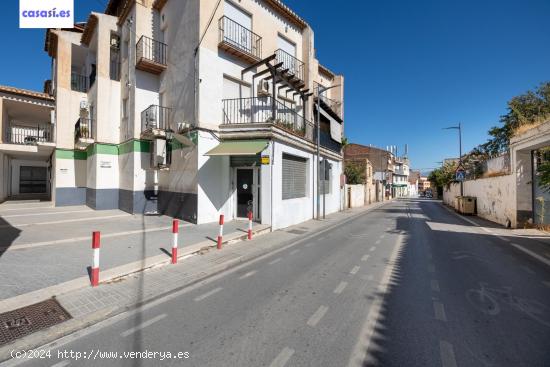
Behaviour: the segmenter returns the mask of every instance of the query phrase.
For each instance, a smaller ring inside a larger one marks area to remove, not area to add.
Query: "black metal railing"
[[[145,59],[162,65],[167,65],[167,45],[164,43],[143,35],[141,36],[136,45],[136,59],[138,63],[141,59]]]
[[[53,133],[52,125],[48,124],[37,124],[33,126],[31,125],[10,125],[7,131],[7,142],[12,144],[16,144],[33,145],[37,143],[53,142]]]
[[[219,31],[220,43],[226,43],[237,49],[250,55],[258,59],[261,59],[262,47],[262,38],[247,28],[236,22],[230,18],[224,16],[219,19]]]
[[[275,52],[276,57],[275,59],[277,63],[283,63],[281,69],[288,69],[288,74],[290,74],[297,78],[297,79],[304,80],[304,70],[305,64],[294,56],[281,49],[277,49]]]
[[[92,129],[93,127],[93,120],[88,118],[79,118],[75,125],[75,142],[79,140],[80,139],[93,139]]]
[[[340,153],[342,145],[336,141],[332,139],[331,135],[327,132],[322,130],[320,130],[319,139],[319,145],[323,147],[338,153]],[[316,141],[316,128],[315,131],[313,135],[314,141],[315,143]]]
[[[73,72],[72,74],[71,72],[71,90],[85,93],[88,91],[89,87],[89,81],[87,76],[78,74]]]
[[[142,131],[150,129],[157,129],[166,130],[170,128],[171,124],[172,109],[171,108],[155,105],[150,105],[149,107],[141,112],[142,127]]]
[[[272,98],[270,95],[265,97],[256,97],[232,99],[226,99],[222,101],[223,105],[223,124],[240,124],[263,123],[271,123],[302,137],[309,140],[313,140],[313,124],[297,112],[294,107],[286,105]]]

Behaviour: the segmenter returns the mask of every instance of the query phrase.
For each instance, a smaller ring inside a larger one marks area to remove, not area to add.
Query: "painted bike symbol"
[[[511,287],[494,288],[488,287],[487,283],[480,283],[480,289],[469,289],[466,293],[466,297],[470,304],[483,313],[493,316],[499,314],[501,310],[499,301],[508,305],[513,309],[525,313],[534,320],[550,328],[550,311],[548,307],[538,301],[516,297],[511,294]]]

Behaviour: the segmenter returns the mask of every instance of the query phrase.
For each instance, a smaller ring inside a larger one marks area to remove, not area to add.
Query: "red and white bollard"
[[[217,249],[221,249],[222,247],[223,228],[224,220],[224,216],[225,215],[221,214],[219,220],[220,229],[219,230],[219,234],[217,240]]]
[[[252,238],[252,211],[249,211],[248,214],[248,240],[251,240]]]
[[[92,239],[93,259],[91,271],[91,283],[92,287],[98,286],[99,282],[99,270],[100,248],[100,232],[95,230],[92,234]]]
[[[172,264],[177,264],[178,240],[179,222],[177,219],[173,219],[172,228],[172,232],[173,236],[172,241]]]

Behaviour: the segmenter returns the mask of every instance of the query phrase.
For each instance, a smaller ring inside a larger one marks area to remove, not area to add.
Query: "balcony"
[[[329,132],[326,132],[322,130],[320,130],[319,139],[319,144],[320,146],[335,152],[339,154],[341,153],[341,144],[334,140],[332,138]],[[314,136],[314,141],[316,144],[316,131],[315,129]]]
[[[29,124],[27,125],[11,125],[7,130],[7,143],[13,144],[30,145],[37,145],[47,143],[53,143],[53,129],[51,124],[39,124],[33,125]]]
[[[85,149],[89,145],[94,143],[94,139],[93,136],[92,131],[94,120],[87,118],[80,118],[75,125],[75,146],[80,149]]]
[[[275,57],[276,63],[283,63],[281,69],[288,69],[287,74],[292,77],[300,81],[304,81],[304,72],[305,64],[301,61],[292,55],[281,49],[277,49],[275,52]]]
[[[300,115],[292,108],[274,99],[270,96],[265,97],[256,97],[232,99],[226,99],[222,101],[223,105],[223,120],[222,125],[238,125],[261,124],[274,126],[289,133],[313,142],[313,124]]]
[[[262,50],[262,38],[250,30],[231,19],[225,16],[224,16],[219,19],[219,47],[231,54],[241,58],[249,62],[253,63],[261,60]]]
[[[171,127],[172,117],[172,109],[170,108],[156,105],[152,105],[148,107],[148,108],[141,112],[142,130],[141,137],[145,139],[152,139],[156,137],[166,137],[166,131]]]
[[[73,72],[72,74],[71,72],[71,90],[81,92],[86,94],[89,88],[89,80],[87,76],[78,74]]]
[[[136,45],[136,68],[148,72],[155,74],[160,74],[167,68],[167,45],[146,36],[141,36]]]

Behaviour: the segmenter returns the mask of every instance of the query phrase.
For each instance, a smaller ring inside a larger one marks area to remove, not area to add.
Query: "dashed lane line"
[[[435,268],[433,264],[429,264],[431,265],[428,265],[428,272],[433,273],[435,272]]]
[[[442,367],[457,367],[456,359],[455,358],[454,349],[452,344],[446,341],[442,340],[440,340],[440,352]]]
[[[163,319],[167,316],[166,314],[162,314],[153,318],[125,331],[120,334],[122,337],[126,337],[153,324]]]
[[[272,362],[269,367],[281,367],[285,366],[294,353],[294,350],[290,348],[286,347],[282,349],[282,350]]]
[[[281,261],[283,259],[279,257],[279,258],[276,259],[271,261],[272,262],[267,263],[270,265],[271,265],[275,264]]]
[[[329,309],[327,306],[320,306],[317,310],[310,318],[307,322],[307,325],[311,327],[315,327],[320,321]]]
[[[365,255],[361,258],[361,261],[365,262],[366,261],[369,259],[370,255],[367,254]]]
[[[293,255],[299,252],[301,250],[298,249],[294,249],[296,250],[293,250],[288,254]]]
[[[354,266],[350,271],[349,273],[353,275],[354,275],[360,270],[360,266]]]
[[[375,243],[376,245],[377,243],[377,245],[381,243],[381,241],[379,238]]]
[[[432,292],[433,291],[438,292],[440,291],[439,282],[436,280],[431,280],[430,284]]]
[[[373,246],[368,250],[372,252],[376,250],[376,246]]]
[[[343,281],[332,291],[336,294],[341,294],[342,292],[346,287],[348,283]]]
[[[435,318],[438,320],[446,322],[447,320],[445,311],[444,306],[441,302],[435,301],[433,303]]]
[[[195,298],[194,299],[195,302],[201,301],[222,290],[222,288],[220,287],[218,287]]]
[[[254,270],[252,271],[250,271],[243,275],[238,278],[240,279],[244,279],[249,277],[253,275],[258,271]]]

